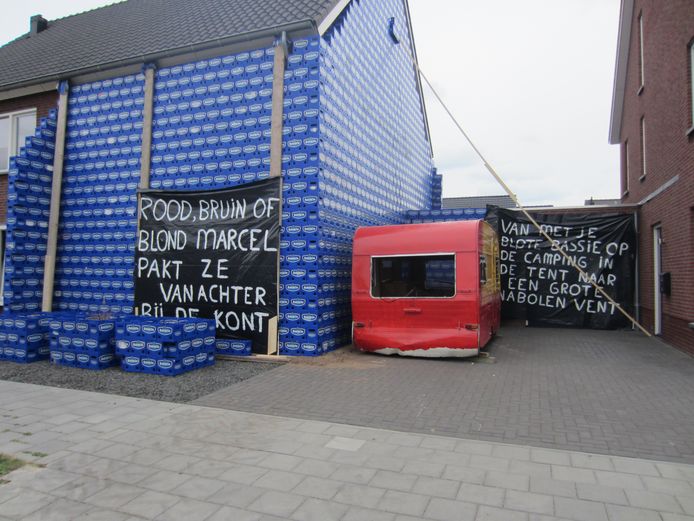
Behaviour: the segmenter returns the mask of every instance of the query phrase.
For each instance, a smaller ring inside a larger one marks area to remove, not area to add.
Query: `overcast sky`
[[[619,187],[619,148],[607,144],[620,0],[409,0],[420,66],[453,112],[487,158],[525,204],[578,205],[588,198],[617,198]],[[444,178],[444,196],[490,195],[504,193],[483,167],[430,93],[425,92],[436,163]],[[30,15],[41,13],[49,20],[111,3],[103,0],[3,0],[0,34],[3,43],[27,32]]]

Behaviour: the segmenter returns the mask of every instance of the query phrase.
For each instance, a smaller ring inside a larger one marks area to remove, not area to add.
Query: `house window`
[[[641,169],[641,175],[640,180],[644,180],[646,176],[647,172],[647,168],[646,163],[647,159],[646,152],[646,134],[645,117],[642,117],[640,122],[641,138],[641,158],[642,162]]]
[[[428,255],[372,257],[372,297],[379,298],[450,298],[455,296],[455,256],[451,254],[434,254]]]
[[[7,173],[9,166],[9,158],[19,154],[19,150],[24,146],[26,137],[34,134],[36,125],[36,113],[35,108],[31,110],[4,114],[0,114],[0,173]]]
[[[640,79],[640,84],[639,91],[643,88],[645,83],[644,64],[644,47],[643,24],[643,14],[641,13],[638,18],[639,30],[639,57]]]

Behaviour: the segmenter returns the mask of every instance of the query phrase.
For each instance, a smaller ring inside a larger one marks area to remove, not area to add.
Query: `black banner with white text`
[[[267,353],[269,342],[270,320],[276,319],[278,295],[277,279],[281,200],[280,179],[271,179],[228,189],[209,191],[143,191],[140,195],[139,225],[135,264],[135,305],[140,315],[212,318],[216,320],[218,338],[252,340],[254,353]]]
[[[629,313],[633,310],[635,279],[636,240],[635,221],[633,214],[558,213],[532,214],[544,231],[558,243],[558,248],[548,242],[521,212],[495,208],[490,212],[491,222],[495,220],[500,242],[500,268],[502,287],[502,317],[507,318],[524,319],[532,326],[557,326],[599,329],[613,329],[627,326],[629,322],[616,307],[591,285],[592,280]],[[564,250],[588,275],[583,276],[564,258],[559,249]]]

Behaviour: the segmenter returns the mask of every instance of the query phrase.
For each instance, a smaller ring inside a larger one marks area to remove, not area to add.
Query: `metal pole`
[[[281,223],[282,193],[282,179],[281,175],[282,167],[283,143],[284,86],[284,79],[288,49],[287,33],[283,31],[274,48],[273,82],[272,99],[271,130],[270,159],[270,178],[279,178],[280,186],[279,218]],[[276,317],[270,321],[268,335],[268,354],[274,352],[279,355],[278,321],[279,317],[279,295],[278,293]],[[280,285],[279,277],[280,267],[280,257],[278,251],[277,262],[276,287],[279,291]]]
[[[68,107],[68,95],[69,87],[67,81],[61,81],[58,88],[59,94],[58,114],[53,168],[53,172],[48,229],[48,238],[44,266],[44,274],[42,298],[42,311],[47,312],[52,311],[55,276],[55,271],[57,244],[60,214],[61,194]]]

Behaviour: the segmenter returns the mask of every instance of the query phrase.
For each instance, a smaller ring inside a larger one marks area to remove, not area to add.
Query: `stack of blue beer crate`
[[[118,321],[116,328],[116,352],[121,361],[121,366],[124,371],[170,376],[175,376],[193,370],[209,366],[215,364],[215,324],[213,320],[193,318],[179,318],[125,317]]]
[[[48,318],[46,314],[40,313],[5,313],[0,316],[0,360],[10,361],[18,363],[30,363],[47,359],[49,355],[49,339]]]
[[[52,175],[55,141],[56,112],[52,110],[47,118],[42,118],[34,136],[27,137],[18,157],[11,158],[8,176],[8,190],[7,231],[5,257],[4,309],[13,312],[40,311],[42,298],[42,288],[51,192]]]
[[[60,233],[57,256],[54,306],[55,310],[88,313],[133,313],[133,264],[137,223],[137,187],[139,182],[140,168],[144,75],[138,74],[74,86],[70,91],[64,174],[61,200]]]
[[[461,208],[459,209],[420,210],[410,210],[405,213],[405,219],[407,224],[412,224],[455,221],[485,219],[487,212],[486,208]]]
[[[53,363],[64,366],[94,370],[103,370],[116,364],[114,335],[115,331],[115,318],[108,316],[68,313],[51,313],[49,322],[50,334],[50,356]]]
[[[399,0],[351,3],[325,35],[292,41],[285,77],[283,158],[283,221],[280,240],[280,351],[285,354],[315,356],[350,341],[350,272],[353,231],[360,226],[404,223],[407,209],[430,209],[436,196],[436,181],[432,180],[431,151],[416,72],[401,46],[411,46],[405,8]],[[63,186],[55,296],[56,310],[87,313],[133,313],[133,268],[137,218],[136,190],[139,180],[144,75],[138,74],[74,86],[70,92],[66,160]],[[268,178],[270,167],[270,134],[274,49],[263,48],[156,70],[151,182],[153,189],[209,190],[231,187]],[[400,44],[394,44],[382,22],[395,15]],[[231,343],[219,342],[220,352],[231,352]],[[241,353],[249,347],[240,342],[235,349]]]
[[[431,191],[432,195],[431,208],[433,210],[440,210],[442,207],[442,175],[438,173],[435,168],[432,172],[432,187]]]
[[[250,356],[252,353],[252,341],[243,339],[224,339],[218,338],[216,342],[216,353],[220,355],[235,356]]]

